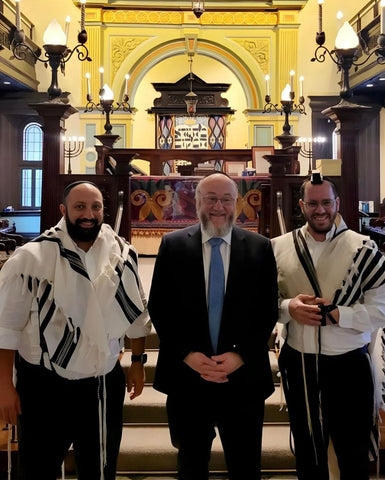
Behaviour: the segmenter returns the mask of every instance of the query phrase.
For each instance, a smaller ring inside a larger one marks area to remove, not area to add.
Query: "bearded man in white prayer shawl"
[[[331,439],[336,454],[341,480],[367,480],[369,476],[369,459],[376,414],[372,365],[368,347],[379,328],[383,328],[385,324],[385,260],[372,239],[348,229],[339,213],[340,200],[333,182],[314,173],[301,187],[299,204],[306,221],[303,227],[272,240],[278,271],[278,283],[280,295],[280,322],[284,324],[283,333],[285,341],[280,353],[279,362],[294,441],[298,480],[329,480],[328,445]]]
[[[146,302],[137,270],[137,254],[133,247],[115,234],[111,227],[103,222],[103,198],[99,189],[93,183],[81,181],[66,186],[60,208],[63,217],[57,225],[15,251],[5,264],[0,273],[0,419],[10,424],[18,424],[19,456],[19,478],[26,480],[55,480],[67,450],[73,445],[79,480],[114,479],[122,431],[122,413],[126,381],[119,360],[125,335],[131,338],[132,361],[127,380],[127,389],[132,399],[141,394],[144,383],[145,337],[150,330]],[[14,363],[17,380],[12,379]]]

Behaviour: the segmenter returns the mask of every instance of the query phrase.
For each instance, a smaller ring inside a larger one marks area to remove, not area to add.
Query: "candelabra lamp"
[[[64,151],[64,155],[68,160],[68,168],[67,173],[70,174],[72,173],[71,159],[76,157],[80,155],[84,149],[84,145],[85,141],[84,137],[69,137],[68,140],[63,136]]]
[[[307,138],[302,138],[302,137],[297,140],[296,145],[300,147],[299,154],[301,157],[308,159],[308,175],[312,175],[313,165],[313,143],[324,143],[327,139],[323,137]]]
[[[362,65],[366,64],[372,56],[376,56],[377,63],[381,64],[385,64],[385,45],[384,22],[384,6],[385,4],[382,0],[381,27],[381,32],[377,39],[377,48],[370,53],[363,50],[367,57],[362,61],[358,63],[358,57],[359,37],[352,27],[348,22],[344,22],[337,34],[335,42],[335,49],[329,50],[324,44],[326,40],[326,36],[322,28],[322,8],[323,0],[318,0],[319,10],[319,32],[316,33],[316,42],[318,46],[315,51],[314,56],[310,61],[323,63],[328,55],[337,66],[339,71],[342,71],[342,82],[340,92],[340,96],[343,100],[347,100],[352,96],[352,92],[349,81],[349,71],[353,64],[356,70]]]
[[[262,113],[270,113],[274,110],[279,113],[285,115],[285,119],[283,127],[283,133],[275,138],[279,141],[283,148],[291,147],[298,137],[290,135],[291,127],[289,123],[289,118],[292,113],[296,111],[301,114],[306,114],[306,111],[304,103],[304,98],[301,91],[297,105],[294,101],[295,95],[291,85],[287,84],[281,95],[281,108],[276,104],[271,102],[271,97],[269,93],[266,94],[265,99],[266,104]]]
[[[66,32],[64,32],[59,23],[55,20],[52,21],[46,30],[43,39],[44,43],[43,48],[45,50],[44,57],[41,59],[42,51],[39,47],[35,52],[25,42],[25,33],[20,27],[20,21],[19,0],[17,0],[16,6],[18,7],[16,11],[16,28],[12,42],[11,47],[14,58],[21,60],[25,60],[30,53],[35,60],[44,63],[46,68],[50,65],[52,73],[51,78],[51,83],[48,90],[50,100],[54,100],[61,96],[62,92],[58,85],[58,72],[59,66],[62,73],[65,74],[65,65],[72,57],[76,53],[80,61],[91,61],[88,50],[85,44],[87,41],[87,33],[84,26],[85,12],[85,0],[81,0],[81,22],[80,31],[78,34],[78,44],[71,50],[67,45],[69,24],[70,20],[67,16],[66,23]]]
[[[112,126],[110,120],[110,116],[114,111],[120,110],[132,113],[132,109],[129,103],[129,98],[127,93],[123,94],[123,99],[121,103],[117,103],[114,105],[113,93],[109,86],[106,83],[100,90],[99,94],[100,102],[96,104],[96,103],[92,101],[92,97],[90,91],[87,94],[87,102],[84,112],[91,112],[95,109],[103,113],[106,117],[106,122],[104,126],[104,135],[112,136]]]

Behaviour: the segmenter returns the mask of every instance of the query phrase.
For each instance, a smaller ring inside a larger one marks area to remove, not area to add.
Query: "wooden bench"
[[[23,237],[15,233],[16,228],[14,223],[10,228],[8,219],[0,219],[0,251],[5,251],[8,256],[11,251],[15,251],[16,247],[22,245],[23,241]]]

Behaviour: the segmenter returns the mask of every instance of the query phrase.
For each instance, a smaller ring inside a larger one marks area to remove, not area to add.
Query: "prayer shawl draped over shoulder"
[[[137,255],[135,249],[115,234],[109,225],[103,224],[98,237],[92,246],[97,264],[95,278],[91,281],[80,257],[70,237],[66,232],[64,218],[57,225],[17,250],[3,268],[2,279],[6,279],[7,274],[20,275],[23,279],[23,292],[31,292],[34,299],[30,315],[30,321],[38,326],[42,356],[41,363],[47,368],[53,370],[61,376],[74,378],[104,374],[109,354],[109,342],[113,339],[122,340],[126,335],[132,338],[144,337],[149,331],[148,315],[142,288],[137,272]],[[22,355],[22,344],[20,350]]]
[[[323,297],[329,299],[336,305],[347,306],[362,302],[365,294],[385,283],[385,257],[379,252],[375,243],[368,237],[359,234],[347,228],[342,218],[338,215],[336,221],[336,229],[332,238],[328,240],[319,258],[315,269],[318,282]],[[299,229],[272,240],[273,247],[277,262],[278,272],[278,282],[281,299],[291,299],[300,293],[314,296],[314,290],[304,268],[314,268],[311,258],[306,245],[306,225]],[[322,353],[329,354],[345,353],[338,351],[339,345],[343,345],[345,349],[349,346],[349,339],[358,336],[362,337],[362,345],[370,343],[372,333],[377,331],[380,325],[375,324],[370,331],[364,332],[350,328],[343,328],[338,325],[333,325],[322,327]],[[319,349],[318,329],[291,320],[289,328],[290,332],[288,342],[293,348],[306,353],[317,353]],[[301,263],[296,250],[294,239],[297,240],[304,255],[306,266]],[[287,333],[284,328],[283,337]]]
[[[326,240],[315,267],[306,243],[307,225],[299,229],[272,240],[274,253],[277,261],[279,290],[281,300],[295,298],[299,293],[313,295],[318,291],[322,297],[341,307],[354,307],[359,316],[370,318],[364,323],[366,330],[361,325],[353,324],[349,328],[341,325],[329,325],[317,328],[290,320],[289,326],[285,325],[282,334],[290,346],[303,353],[321,353],[335,355],[369,344],[369,350],[372,354],[375,403],[373,411],[373,423],[369,456],[371,460],[376,458],[379,440],[377,426],[378,408],[384,409],[385,390],[384,336],[385,317],[384,312],[384,302],[377,301],[384,294],[383,287],[385,283],[385,258],[371,239],[348,229],[341,216],[337,215],[335,222],[335,230],[332,238]]]

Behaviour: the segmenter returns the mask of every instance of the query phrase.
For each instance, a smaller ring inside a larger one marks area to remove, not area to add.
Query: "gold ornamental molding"
[[[107,11],[103,11],[102,19],[104,23],[113,23],[136,24],[183,24],[183,12],[161,11],[150,11],[128,10],[109,10]]]
[[[266,26],[277,25],[278,21],[278,14],[275,12],[216,12],[212,13],[207,11],[200,19],[200,23],[204,25],[257,25]]]
[[[145,41],[151,37],[130,37],[120,36],[118,37],[111,37],[110,41],[111,49],[111,54],[112,78],[114,78],[116,74],[123,62],[131,52],[137,48],[141,44]]]
[[[254,59],[258,64],[264,74],[269,74],[270,70],[270,44],[269,39],[258,39],[254,38],[246,39],[234,38],[230,38],[237,43],[247,51]]]
[[[104,10],[102,13],[102,22],[112,24],[116,23],[125,24],[165,24],[180,25],[191,21],[190,12],[172,11],[156,11],[134,10]],[[226,25],[243,26],[247,25],[254,26],[274,26],[278,24],[280,19],[278,12],[212,12],[206,11],[198,21],[194,16],[194,22],[203,25]],[[87,20],[91,20],[90,16],[87,15]]]

